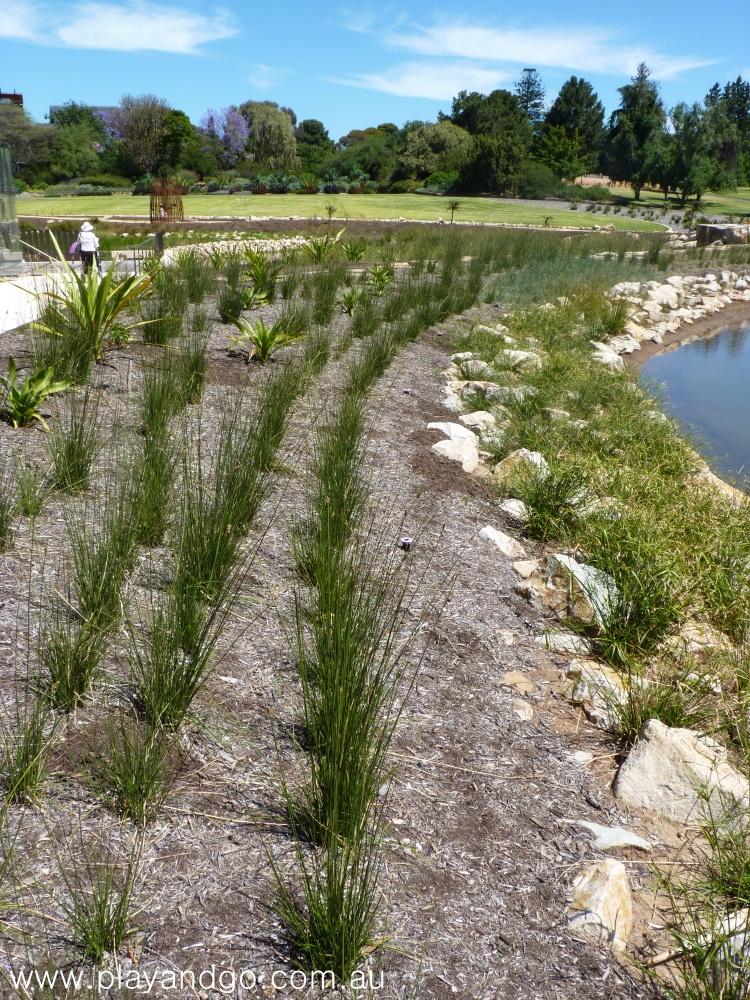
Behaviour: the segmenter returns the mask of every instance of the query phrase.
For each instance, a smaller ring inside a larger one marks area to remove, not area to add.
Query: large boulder
[[[632,899],[626,870],[622,862],[612,859],[606,859],[595,863],[584,870],[573,882],[573,896],[569,909],[569,925],[571,930],[619,953],[625,950],[632,925]]]
[[[721,815],[724,809],[747,809],[750,793],[749,781],[728,763],[726,749],[714,740],[700,736],[688,729],[668,727],[653,718],[644,725],[638,741],[622,765],[615,781],[613,791],[616,798],[627,807],[648,809],[678,823],[700,822],[710,810],[715,817]]]

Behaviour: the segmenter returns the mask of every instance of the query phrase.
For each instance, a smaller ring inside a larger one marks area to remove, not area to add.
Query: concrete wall
[[[0,333],[7,332],[32,321],[39,317],[41,310],[41,300],[37,296],[51,287],[52,281],[51,277],[46,275],[35,275],[0,281]]]

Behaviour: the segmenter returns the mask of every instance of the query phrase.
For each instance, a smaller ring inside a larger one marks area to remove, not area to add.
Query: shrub
[[[414,180],[409,179],[405,180],[399,180],[390,184],[389,193],[394,194],[402,194],[411,193],[421,186],[421,182]]]
[[[459,178],[459,171],[436,171],[429,175],[423,183],[424,188],[435,188],[441,191],[449,191],[455,187]]]
[[[528,161],[523,164],[519,174],[517,185],[519,194],[522,198],[531,199],[542,199],[562,194],[562,186],[561,182],[549,167],[543,164],[532,161]]]
[[[24,193],[29,191],[29,185],[21,179],[14,178],[13,183],[14,192],[17,194]]]
[[[609,188],[601,185],[595,185],[585,189],[587,199],[591,201],[598,202],[609,201],[612,197],[612,193]]]
[[[118,175],[105,173],[81,177],[79,183],[89,185],[96,187],[102,187],[121,190],[129,190],[132,186],[132,180]]]

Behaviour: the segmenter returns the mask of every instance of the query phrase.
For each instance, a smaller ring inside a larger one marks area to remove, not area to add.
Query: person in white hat
[[[96,258],[98,270],[98,254],[99,240],[93,230],[93,226],[87,220],[82,224],[78,239],[79,249],[81,257],[83,274],[87,275]]]

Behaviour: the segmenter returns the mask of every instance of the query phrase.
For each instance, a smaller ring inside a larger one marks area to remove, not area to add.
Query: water
[[[750,477],[750,321],[738,326],[726,328],[710,338],[696,341],[666,354],[655,356],[645,363],[640,376],[649,383],[663,383],[662,392],[664,401],[680,424],[697,440],[715,472],[728,480],[739,476],[741,482]]]

